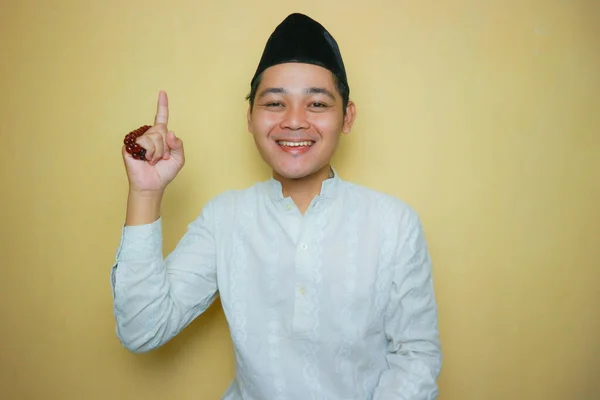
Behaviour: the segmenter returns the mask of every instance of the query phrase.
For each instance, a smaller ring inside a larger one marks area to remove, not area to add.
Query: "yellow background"
[[[159,88],[170,94],[171,126],[186,144],[187,165],[168,190],[163,206],[165,253],[171,250],[205,202],[225,189],[245,187],[269,175],[246,132],[244,96],[268,35],[289,12],[302,11],[322,22],[340,42],[359,115],[352,135],[344,138],[334,163],[343,178],[399,196],[415,207],[423,219],[434,262],[444,364],[440,382],[440,400],[600,399],[600,103],[600,3],[596,1],[312,1],[299,2],[156,0],[140,1],[0,1],[0,234],[0,399],[219,399],[233,375],[233,361],[228,329],[218,303],[166,346],[149,354],[133,355],[122,349],[115,335],[109,277],[124,218],[127,184],[119,151],[126,132],[152,121]]]

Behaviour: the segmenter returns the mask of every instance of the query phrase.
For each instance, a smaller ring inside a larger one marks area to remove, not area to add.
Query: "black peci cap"
[[[268,39],[257,69],[251,81],[251,87],[257,78],[263,71],[272,66],[284,63],[293,62],[306,63],[320,66],[332,71],[344,85],[348,87],[347,77],[342,57],[337,43],[331,35],[321,24],[307,16],[299,13],[295,13],[288,16],[274,31]]]

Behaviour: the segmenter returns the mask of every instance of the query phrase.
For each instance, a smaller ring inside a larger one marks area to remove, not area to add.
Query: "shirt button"
[[[306,289],[304,287],[300,287],[302,288],[299,288],[299,291],[302,296],[304,296],[306,293]]]
[[[301,250],[307,250],[308,247],[307,244],[303,243],[300,245]]]
[[[286,207],[287,210],[292,210],[293,208],[294,207],[290,204],[287,204]]]

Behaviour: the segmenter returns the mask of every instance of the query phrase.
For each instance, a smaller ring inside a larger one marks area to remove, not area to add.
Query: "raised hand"
[[[154,125],[141,136],[136,139],[136,143],[146,150],[145,157],[147,161],[136,159],[126,151],[126,145],[122,147],[122,152],[130,187],[130,192],[149,193],[162,193],[168,184],[172,181],[183,166],[185,162],[183,143],[173,132],[168,130],[169,111],[167,94],[160,90],[158,99]]]

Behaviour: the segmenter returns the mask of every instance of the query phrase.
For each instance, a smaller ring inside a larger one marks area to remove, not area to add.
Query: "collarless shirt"
[[[125,347],[134,352],[147,352],[170,340],[208,308],[218,294],[230,329],[236,364],[235,377],[223,396],[224,400],[308,399],[323,400],[353,400],[436,399],[438,391],[436,381],[442,365],[430,258],[420,220],[412,208],[397,198],[342,180],[334,170],[333,177],[323,182],[321,190],[303,216],[291,199],[283,196],[281,184],[272,178],[243,190],[227,191],[208,202],[169,255],[163,259],[161,217],[150,225],[124,226],[111,275],[117,336]]]

